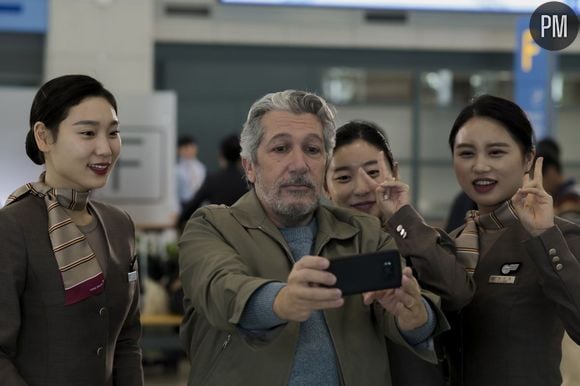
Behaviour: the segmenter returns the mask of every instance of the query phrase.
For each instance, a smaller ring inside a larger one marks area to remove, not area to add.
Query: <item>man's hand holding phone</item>
[[[294,266],[288,277],[287,285],[282,288],[274,300],[273,310],[280,319],[301,322],[307,320],[314,311],[341,307],[344,303],[343,296],[362,293],[364,303],[368,305],[376,301],[384,308],[397,317],[399,328],[403,331],[409,331],[421,326],[427,321],[427,311],[421,297],[420,288],[409,267],[404,268],[401,272],[400,257],[397,251],[381,251],[381,252],[328,259],[320,256],[304,256]]]
[[[376,301],[389,312],[397,317],[397,322],[401,331],[410,331],[422,326],[427,322],[428,316],[427,310],[422,299],[420,286],[414,276],[410,267],[405,267],[403,271],[401,287],[363,293],[363,302],[368,305]]]
[[[307,320],[314,311],[333,308],[340,308],[344,303],[342,292],[338,289],[333,287],[336,282],[336,277],[332,274],[326,271],[330,263],[328,259],[318,256],[304,256],[295,264],[288,277],[287,285],[281,289],[274,301],[273,308],[274,312],[279,318],[284,320],[301,322]]]

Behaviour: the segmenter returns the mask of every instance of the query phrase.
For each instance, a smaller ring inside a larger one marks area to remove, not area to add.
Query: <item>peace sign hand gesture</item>
[[[370,185],[371,186],[376,186],[375,190],[376,202],[381,211],[381,218],[383,223],[389,220],[391,216],[395,213],[402,207],[409,204],[409,186],[393,177],[387,168],[384,154],[381,150],[378,155],[377,159],[380,176],[384,178],[383,182],[379,184],[365,173],[365,178]]]
[[[543,157],[538,157],[535,162],[533,176],[530,180],[530,173],[525,174],[523,178],[523,184],[512,198],[513,203],[520,221],[526,230],[533,236],[537,236],[554,225],[554,213],[552,197],[543,189],[543,180],[542,171]]]

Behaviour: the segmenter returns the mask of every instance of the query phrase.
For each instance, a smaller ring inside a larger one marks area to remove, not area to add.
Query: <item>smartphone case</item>
[[[364,292],[390,288],[396,288],[401,286],[402,275],[401,258],[397,250],[387,250],[378,252],[365,254],[337,257],[330,260],[330,267],[327,269],[337,277],[337,282],[333,287],[341,289],[343,295],[350,295]]]

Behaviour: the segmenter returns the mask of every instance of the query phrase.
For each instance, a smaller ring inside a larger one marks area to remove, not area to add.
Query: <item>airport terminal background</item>
[[[373,120],[385,128],[401,166],[401,178],[410,184],[415,205],[431,224],[443,225],[452,199],[459,190],[453,174],[447,136],[455,115],[475,94],[488,93],[509,98],[514,97],[515,23],[519,15],[500,13],[445,12],[227,5],[213,0],[0,0],[0,102],[2,175],[23,175],[37,172],[25,158],[6,161],[6,153],[22,151],[30,103],[34,91],[46,80],[65,73],[89,73],[119,96],[119,117],[125,146],[121,157],[122,181],[140,174],[132,165],[152,163],[160,181],[168,183],[148,197],[131,198],[129,191],[139,191],[141,182],[123,193],[105,192],[112,202],[127,209],[137,219],[143,256],[157,254],[163,259],[173,259],[174,232],[170,229],[175,186],[171,176],[175,158],[175,138],[186,133],[198,138],[199,156],[210,172],[218,169],[216,154],[221,137],[239,131],[252,102],[267,92],[291,88],[315,91],[337,106],[338,124],[354,118]],[[553,111],[549,134],[561,144],[564,174],[580,180],[580,44],[578,40],[557,55],[557,65],[551,84]],[[3,24],[11,15],[7,3],[39,8],[46,24],[25,29]],[[149,367],[146,372],[148,385],[184,384],[185,365],[179,365],[178,374],[164,375],[165,368]],[[153,323],[144,330],[150,344],[174,344],[174,327]],[[131,153],[131,145],[141,141],[160,151]],[[0,195],[18,185],[3,178]],[[157,354],[148,352],[153,363]],[[145,131],[149,137],[138,137]]]

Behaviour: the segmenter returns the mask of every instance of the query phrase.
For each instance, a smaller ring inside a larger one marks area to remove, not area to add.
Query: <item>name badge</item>
[[[512,276],[494,275],[490,275],[488,282],[494,284],[515,284],[516,280],[516,276]]]
[[[133,282],[137,280],[137,275],[138,277],[137,271],[132,271],[128,273],[128,282]]]

